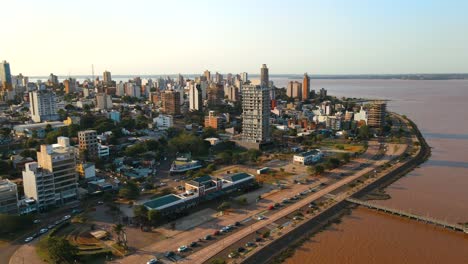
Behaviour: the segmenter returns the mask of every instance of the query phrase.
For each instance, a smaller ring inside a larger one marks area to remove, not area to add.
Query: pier
[[[458,224],[451,223],[441,220],[426,216],[422,216],[411,213],[396,209],[391,208],[384,206],[371,203],[357,199],[351,198],[347,198],[346,201],[355,204],[363,206],[372,209],[383,212],[418,221],[442,227],[448,229],[461,232],[468,234],[468,228]]]

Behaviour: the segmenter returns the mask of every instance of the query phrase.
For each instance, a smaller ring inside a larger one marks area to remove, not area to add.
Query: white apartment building
[[[34,122],[55,121],[59,119],[58,111],[55,94],[50,91],[44,90],[42,91],[37,91],[29,92],[29,96],[31,117]]]
[[[37,158],[38,162],[27,163],[23,172],[24,189],[26,198],[34,198],[37,202],[39,208],[49,207],[47,206],[64,204],[78,200],[77,181],[76,164],[74,148],[70,146],[68,137],[58,137],[57,144],[47,145],[41,145],[40,149],[37,153]]]
[[[112,105],[112,100],[111,96],[106,94],[107,93],[98,93],[96,96],[96,108],[105,110],[108,109],[112,109],[113,103]]]
[[[242,91],[242,96],[243,122],[242,126],[243,130],[242,134],[244,142],[255,143],[263,143],[270,142],[270,95],[268,87],[256,85],[244,85]]]
[[[201,85],[195,83],[191,83],[189,86],[189,110],[191,111],[195,111],[202,110],[203,103],[202,96],[202,92]]]
[[[159,129],[167,129],[171,127],[173,127],[173,118],[171,115],[167,115],[161,114],[159,116],[153,119],[153,121]]]

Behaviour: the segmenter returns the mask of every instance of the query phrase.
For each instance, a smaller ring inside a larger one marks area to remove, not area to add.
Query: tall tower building
[[[211,105],[217,105],[221,104],[221,103],[224,98],[224,88],[222,84],[219,84],[211,83],[209,86],[207,93],[208,97],[208,104]]]
[[[104,71],[103,74],[103,83],[106,85],[111,85],[112,83],[111,72],[107,71]]]
[[[242,128],[243,129],[242,136],[244,142],[260,144],[270,142],[270,95],[269,88],[265,86],[253,85],[244,85],[242,91],[242,108],[243,112],[242,115],[243,119]]]
[[[211,80],[211,75],[209,70],[205,70],[204,73],[204,75],[207,81],[210,82]]]
[[[58,120],[59,116],[57,112],[56,97],[54,93],[50,91],[46,90],[40,91],[34,91],[29,93],[30,107],[31,117],[34,122],[53,121]]]
[[[53,74],[52,72],[49,76],[48,82],[50,86],[51,85],[57,86],[59,84],[58,77],[58,76]]]
[[[310,78],[306,72],[304,75],[302,87],[302,100],[306,100],[310,98],[310,93],[309,95],[310,89]]]
[[[247,83],[248,81],[248,73],[247,72],[243,72],[241,75],[241,78],[243,83]]]
[[[6,61],[4,60],[0,65],[0,77],[2,89],[4,91],[11,91],[13,90],[11,73],[10,66],[10,64]]]
[[[269,87],[269,70],[266,65],[267,64],[263,64],[261,69],[260,84],[262,86]]]
[[[197,111],[202,110],[203,102],[202,96],[202,92],[201,85],[199,84],[194,83],[190,83],[189,94],[189,110],[192,111]]]
[[[98,156],[99,145],[97,139],[97,134],[96,130],[87,130],[78,132],[79,150],[82,151],[86,152],[88,158],[91,159],[97,158]]]
[[[37,201],[39,208],[42,208],[54,205],[60,205],[78,200],[78,177],[75,170],[76,164],[74,149],[69,143],[69,138],[65,137],[57,137],[57,144],[49,145],[41,145],[40,149],[37,153],[37,158],[38,162],[27,163],[23,172],[24,193],[27,198],[33,198]]]
[[[385,124],[386,107],[386,103],[381,101],[377,101],[372,103],[368,113],[368,121],[367,123],[369,127],[374,128],[382,128]]]
[[[166,90],[162,95],[162,108],[164,113],[171,115],[180,115],[180,93],[173,90]]]

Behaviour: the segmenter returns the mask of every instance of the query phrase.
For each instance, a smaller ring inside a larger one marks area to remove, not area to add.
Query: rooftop
[[[236,182],[242,180],[246,178],[249,178],[253,176],[249,174],[244,172],[240,172],[240,173],[229,174],[223,177],[224,179],[232,182]]]
[[[149,201],[145,203],[144,202],[144,206],[148,207],[152,209],[156,209],[158,208],[177,201],[181,200],[181,198],[173,194],[169,194],[169,195],[162,196]]]
[[[316,155],[320,153],[320,151],[316,149],[312,150],[309,150],[311,151],[303,152],[295,155],[298,156],[305,157],[307,156]]]

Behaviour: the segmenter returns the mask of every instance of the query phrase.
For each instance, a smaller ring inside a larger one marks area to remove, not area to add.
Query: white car
[[[34,238],[32,237],[28,237],[23,241],[27,243],[32,241]]]
[[[71,216],[70,215],[66,215],[62,218],[65,220],[67,220],[71,218]]]
[[[178,248],[178,252],[184,252],[188,250],[188,247],[186,246],[181,246]]]
[[[41,223],[41,220],[37,219],[32,222],[35,224]]]
[[[154,264],[158,263],[158,259],[156,258],[152,258],[154,259],[149,259],[151,260],[147,261],[147,264]]]
[[[258,220],[262,220],[266,218],[265,216],[261,215],[259,215],[259,217],[258,215],[256,219]]]
[[[48,228],[43,228],[41,229],[40,229],[39,233],[42,234],[47,233],[48,232]]]

